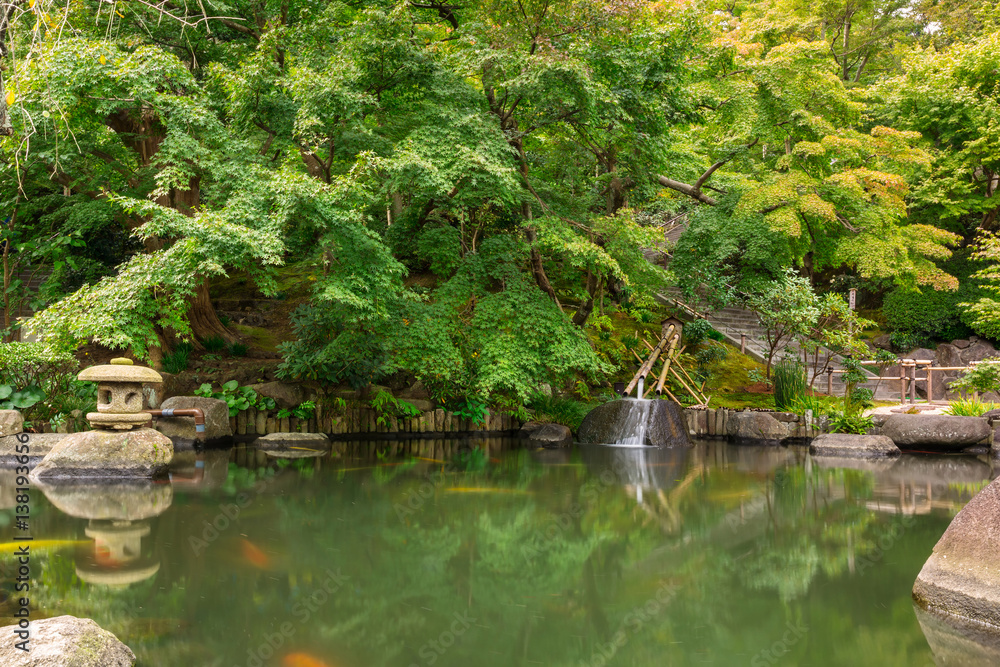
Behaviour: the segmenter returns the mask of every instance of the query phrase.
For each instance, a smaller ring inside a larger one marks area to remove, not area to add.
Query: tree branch
[[[718,205],[716,200],[704,194],[699,190],[690,185],[668,178],[662,175],[657,175],[657,181],[663,186],[691,197],[703,203],[713,206]]]

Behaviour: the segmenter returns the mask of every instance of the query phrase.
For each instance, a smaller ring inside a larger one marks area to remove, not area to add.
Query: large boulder
[[[976,622],[988,624],[1000,629],[1000,480],[995,480],[974,497],[955,517],[937,544],[917,577],[913,590],[913,598],[921,607]]]
[[[225,401],[213,398],[189,396],[175,396],[164,401],[161,406],[161,410],[198,408],[203,411],[205,418],[205,433],[197,433],[194,417],[160,417],[156,420],[155,428],[168,437],[183,442],[199,441],[207,445],[228,443],[233,435],[230,423],[228,406]]]
[[[991,343],[981,340],[976,340],[967,348],[961,351],[960,356],[965,365],[975,361],[981,361],[988,358],[997,356],[997,350]]]
[[[900,456],[900,451],[890,438],[883,435],[864,435],[832,433],[820,435],[810,443],[810,453],[818,456],[835,457],[882,458]]]
[[[892,349],[891,338],[891,334],[883,334],[871,341],[873,347],[880,349],[891,351]]]
[[[279,408],[291,409],[296,407],[306,400],[305,392],[301,386],[277,381],[250,385],[259,395],[274,399]]]
[[[630,444],[663,447],[691,445],[681,409],[674,401],[662,400],[641,401],[633,399],[620,399],[598,406],[585,417],[578,431],[578,441],[583,444]]]
[[[748,444],[776,445],[789,436],[786,427],[769,413],[744,411],[730,414],[727,425],[727,433],[730,439],[738,443]]]
[[[549,449],[571,447],[573,442],[572,433],[569,428],[561,424],[529,422],[522,426],[519,432],[519,438],[522,446],[531,449],[545,448]]]
[[[111,633],[101,628],[92,620],[65,615],[51,618],[31,621],[30,651],[22,651],[14,643],[22,640],[15,634],[19,628],[14,625],[0,628],[0,633],[8,639],[0,644],[0,663],[5,667],[132,667],[136,662],[136,657],[132,650]]]
[[[961,357],[962,349],[953,344],[940,344],[935,351],[935,365],[945,367],[959,367],[965,365]]]
[[[0,437],[18,434],[22,432],[23,428],[23,418],[20,412],[16,410],[0,410]]]
[[[17,457],[26,454],[29,458],[29,465],[33,465],[50,452],[53,447],[67,437],[67,434],[52,433],[48,434],[22,433],[0,437],[0,466],[16,465]]]
[[[127,431],[98,430],[71,434],[55,445],[50,452],[30,474],[34,481],[94,479],[123,480],[160,477],[165,474],[173,455],[173,445],[170,439],[157,431],[146,427]]]
[[[894,414],[886,420],[882,428],[882,434],[888,437],[898,446],[902,448],[931,449],[957,451],[976,444],[989,437],[990,427],[986,420],[978,417],[918,414]]]

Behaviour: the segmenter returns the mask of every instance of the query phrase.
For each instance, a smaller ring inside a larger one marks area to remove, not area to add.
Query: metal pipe
[[[176,409],[161,409],[157,410],[151,409],[143,411],[150,414],[152,418],[188,417],[194,417],[196,433],[205,433],[205,418],[203,410],[199,408],[178,408]],[[148,422],[151,426],[152,419]]]

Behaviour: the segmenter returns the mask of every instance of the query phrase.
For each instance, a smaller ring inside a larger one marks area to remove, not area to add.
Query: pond
[[[278,459],[242,445],[232,451],[180,452],[169,484],[32,491],[34,617],[67,614],[92,618],[136,650],[141,667],[259,666],[310,667],[461,665],[930,665],[935,660],[911,604],[910,591],[918,571],[955,513],[994,475],[987,459],[903,455],[899,460],[873,464],[812,458],[804,448],[751,448],[704,441],[690,450],[595,447],[535,454],[494,442],[487,457],[459,442],[408,452],[374,443],[356,443],[341,457]],[[11,557],[2,559],[4,607],[13,605]],[[0,513],[4,543],[11,544],[13,509]],[[446,463],[433,453],[457,451]]]

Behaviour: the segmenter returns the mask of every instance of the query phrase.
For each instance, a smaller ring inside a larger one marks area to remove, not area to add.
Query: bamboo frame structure
[[[674,335],[668,348],[662,370],[655,388],[656,394],[659,395],[663,393],[664,386],[666,379],[668,370],[673,360],[674,352],[680,340],[680,333]]]
[[[663,334],[646,361],[641,364],[638,370],[623,392],[623,396],[628,396],[632,391],[640,379],[644,379],[649,374],[650,370],[669,339],[673,334],[675,326],[671,324]]]

